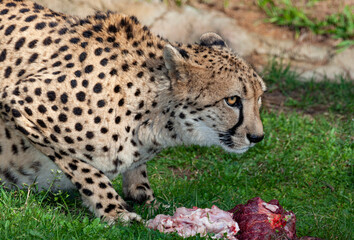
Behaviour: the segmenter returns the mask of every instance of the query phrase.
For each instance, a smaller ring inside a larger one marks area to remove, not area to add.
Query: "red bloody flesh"
[[[272,200],[266,204],[261,198],[257,197],[250,200],[245,204],[238,205],[228,211],[233,213],[233,219],[239,224],[240,230],[236,237],[240,240],[255,240],[288,239],[297,239],[295,226],[296,218],[294,213],[290,211],[286,212],[279,204],[278,200]]]

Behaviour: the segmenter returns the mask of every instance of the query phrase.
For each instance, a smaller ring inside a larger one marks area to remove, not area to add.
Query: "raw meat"
[[[253,240],[288,239],[293,240],[297,239],[295,226],[296,220],[295,214],[291,211],[287,212],[280,206],[278,200],[272,200],[266,203],[261,198],[257,197],[250,200],[245,204],[241,204],[228,211],[233,213],[233,219],[239,224],[240,230],[237,236],[238,240]]]
[[[199,233],[202,237],[209,233],[216,234],[211,237],[217,239],[224,238],[229,239],[236,240],[235,236],[239,229],[238,225],[232,218],[232,214],[224,211],[220,209],[214,205],[211,209],[208,208],[204,209],[193,207],[192,209],[188,209],[183,207],[177,208],[175,213],[173,216],[163,215],[161,214],[152,219],[147,222],[147,227],[166,233],[177,232],[179,236],[186,237],[193,236]]]

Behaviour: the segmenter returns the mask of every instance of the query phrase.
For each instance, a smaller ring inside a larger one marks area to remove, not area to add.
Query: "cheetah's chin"
[[[241,154],[246,152],[251,146],[243,147],[244,148],[234,149],[226,146],[222,146],[225,150],[229,152]]]

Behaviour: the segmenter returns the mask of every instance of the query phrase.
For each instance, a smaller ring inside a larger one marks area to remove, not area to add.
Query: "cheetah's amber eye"
[[[240,97],[236,96],[231,96],[233,97],[229,97],[225,98],[226,103],[230,106],[233,107],[234,107],[239,103],[240,99]]]

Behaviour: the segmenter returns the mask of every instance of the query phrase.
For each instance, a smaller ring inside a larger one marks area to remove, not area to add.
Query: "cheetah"
[[[217,145],[230,152],[243,153],[263,139],[263,127],[260,116],[261,97],[266,87],[260,76],[242,59],[231,50],[220,36],[214,33],[204,33],[197,44],[186,44],[174,43],[153,34],[134,17],[110,12],[97,14],[81,19],[58,13],[27,0],[0,0],[0,176],[3,187],[35,185],[40,189],[75,189],[79,191],[84,204],[97,216],[108,222],[142,220],[139,215],[128,210],[128,205],[112,186],[111,181],[121,173],[124,197],[140,203],[150,204],[156,200],[147,177],[146,163],[165,147],[195,144],[206,146]]]

